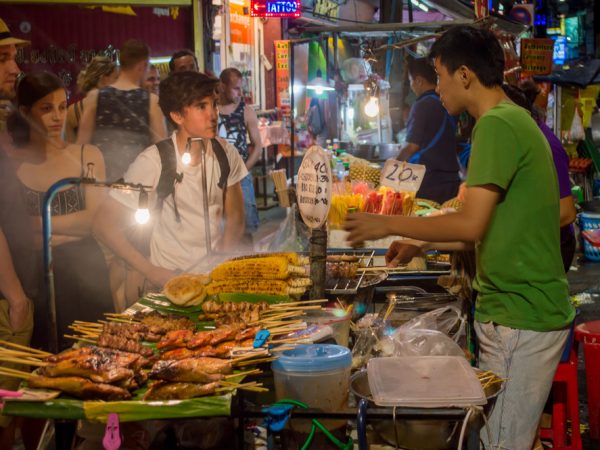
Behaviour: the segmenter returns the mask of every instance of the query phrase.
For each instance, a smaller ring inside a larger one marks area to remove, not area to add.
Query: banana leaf
[[[59,398],[49,401],[40,402],[38,401],[25,401],[5,399],[2,411],[2,415],[34,418],[51,419],[61,419],[82,420],[86,418],[84,411],[84,402],[80,400],[66,399]]]

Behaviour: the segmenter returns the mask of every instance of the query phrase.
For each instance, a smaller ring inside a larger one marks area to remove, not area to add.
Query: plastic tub
[[[310,407],[329,412],[345,409],[348,401],[351,364],[352,360],[350,349],[338,345],[322,344],[314,344],[312,345],[299,345],[293,349],[281,352],[279,357],[272,365],[276,396],[277,400],[287,398],[301,401]],[[299,426],[294,427],[297,431],[308,432],[311,426],[310,421],[298,421]],[[324,425],[334,428],[346,425],[344,421],[323,421]]]
[[[588,213],[584,212],[579,214],[579,218],[580,226],[581,230],[592,230],[600,228],[600,214],[594,213]],[[585,239],[582,239],[583,247],[583,252],[586,259],[593,261],[600,261],[600,247],[593,246],[592,244]]]
[[[303,320],[309,325],[321,325],[319,326],[330,325],[333,329],[333,335],[337,344],[341,346],[348,347],[350,326],[351,314],[339,308],[324,308],[320,310],[309,310]]]

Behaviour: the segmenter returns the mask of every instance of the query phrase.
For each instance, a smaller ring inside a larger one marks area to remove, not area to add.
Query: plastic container
[[[278,400],[286,398],[302,401],[310,407],[329,412],[338,411],[347,407],[349,391],[350,375],[352,359],[350,349],[338,345],[324,344],[314,344],[310,345],[299,345],[293,349],[281,352],[279,358],[272,363],[276,396]],[[308,421],[299,421],[294,429],[303,432],[308,432],[312,424]],[[345,421],[324,421],[324,425],[334,428],[345,425]]]
[[[479,381],[472,368],[463,356],[407,356],[402,357],[374,358],[369,361],[367,369],[370,389],[375,403],[381,406],[394,406],[430,408],[447,407],[467,407],[473,405],[485,405],[486,397]]]
[[[337,344],[341,346],[348,347],[349,341],[349,337],[351,314],[339,308],[323,308],[320,310],[314,310],[308,311],[304,319],[308,325],[316,325],[323,326],[328,325],[333,328],[333,335]]]
[[[584,212],[579,214],[579,219],[580,227],[582,231],[587,230],[594,230],[600,228],[600,214],[594,213],[588,213]],[[589,242],[583,238],[583,249],[584,257],[589,260],[594,261],[600,261],[600,247],[596,247]]]

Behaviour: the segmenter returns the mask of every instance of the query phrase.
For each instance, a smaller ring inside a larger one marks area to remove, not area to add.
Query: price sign
[[[304,222],[309,228],[314,229],[321,227],[325,222],[327,218],[331,204],[332,176],[329,158],[322,148],[318,146],[313,146],[309,148],[304,157],[298,173],[297,182],[297,200],[300,212]]]
[[[421,185],[426,169],[424,165],[406,163],[406,162],[393,159],[386,160],[386,162],[381,173],[380,184],[391,188],[398,192],[402,191],[409,192],[417,192]]]

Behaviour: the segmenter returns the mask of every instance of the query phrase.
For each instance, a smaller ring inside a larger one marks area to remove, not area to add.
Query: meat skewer
[[[82,399],[122,400],[130,399],[131,395],[126,389],[108,384],[102,383],[95,383],[85,378],[73,376],[52,378],[52,377],[33,375],[28,379],[28,387],[37,388],[56,389]]]
[[[40,374],[49,377],[54,377],[75,376],[85,378],[97,383],[111,383],[126,379],[132,379],[135,373],[130,369],[116,366],[115,364],[105,360],[103,361],[99,358],[88,358],[84,359],[68,359],[55,363],[51,363],[40,369]]]
[[[101,334],[98,339],[97,344],[100,347],[104,347],[133,353],[137,353],[148,358],[153,355],[153,350],[150,348],[145,346],[138,342],[117,336],[106,334]]]
[[[182,383],[178,382],[174,383],[166,382],[157,382],[150,387],[144,397],[144,400],[159,400],[186,399],[200,397],[210,395],[216,393],[217,388],[220,386],[219,382],[212,382],[207,384],[187,383]]]

